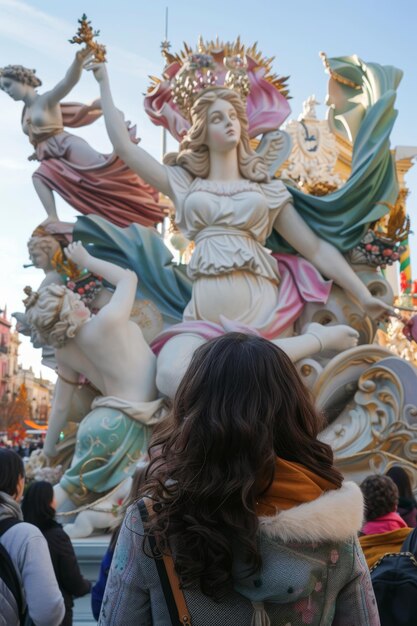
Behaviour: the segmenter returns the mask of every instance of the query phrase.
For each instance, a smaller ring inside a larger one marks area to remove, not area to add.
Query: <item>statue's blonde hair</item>
[[[205,91],[195,102],[191,110],[192,125],[181,143],[179,152],[166,155],[164,162],[169,165],[180,165],[195,177],[206,178],[209,174],[210,163],[209,154],[209,149],[205,143],[208,123],[207,114],[209,108],[218,98],[230,102],[236,111],[241,127],[241,135],[237,150],[239,171],[244,178],[256,182],[267,182],[269,178],[267,167],[263,158],[254,151],[250,145],[248,130],[248,122],[245,107],[239,95],[230,89],[224,88],[216,88]]]
[[[40,345],[50,345],[56,348],[60,348],[65,344],[68,339],[73,338],[84,321],[76,322],[69,319],[69,314],[72,309],[71,303],[80,297],[63,285],[51,284],[40,289],[32,299],[26,310],[26,318],[30,326],[32,327],[33,337]]]

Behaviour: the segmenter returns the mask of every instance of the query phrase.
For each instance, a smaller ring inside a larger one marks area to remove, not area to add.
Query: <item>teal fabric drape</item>
[[[330,68],[342,76],[354,82],[360,89],[337,83],[338,92],[346,97],[343,105],[338,101],[338,107],[330,108],[329,117],[330,124],[336,132],[343,132],[349,124],[349,114],[354,108],[356,114],[362,117],[359,130],[354,140],[351,176],[340,189],[324,197],[317,197],[305,194],[296,188],[288,186],[297,210],[318,236],[330,242],[342,252],[346,252],[356,246],[362,239],[369,224],[383,216],[389,210],[378,202],[395,203],[398,195],[398,187],[394,159],[390,151],[390,136],[397,114],[394,105],[396,97],[396,89],[402,77],[402,72],[396,68],[372,63],[366,64],[356,56],[328,59]],[[292,250],[277,233],[273,232],[266,245],[275,252],[288,252]]]
[[[181,267],[173,263],[173,257],[156,230],[135,224],[127,228],[118,227],[97,216],[81,216],[77,220],[74,232],[74,240],[80,240],[87,246],[90,253],[99,258],[133,270],[139,277],[137,297],[144,300],[149,299],[157,306],[167,324],[177,323],[182,320],[182,313],[191,296],[191,282]]]

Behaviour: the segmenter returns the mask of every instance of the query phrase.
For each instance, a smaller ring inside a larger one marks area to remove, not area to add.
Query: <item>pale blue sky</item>
[[[395,65],[405,72],[398,91],[397,107],[399,115],[392,137],[392,145],[417,146],[416,104],[417,100],[417,39],[415,33],[417,6],[413,0],[351,0],[344,2],[337,0],[295,0],[288,2],[217,0],[203,2],[155,0],[150,1],[106,0],[36,1],[0,0],[0,65],[19,63],[36,69],[46,88],[55,84],[65,72],[76,50],[67,41],[76,32],[78,19],[84,11],[101,32],[101,41],[108,46],[109,69],[116,103],[138,127],[143,147],[160,157],[161,133],[146,117],[142,108],[143,93],[148,86],[148,74],[158,74],[162,67],[160,43],[164,35],[165,6],[169,7],[169,37],[173,51],[178,50],[184,41],[194,46],[200,33],[204,38],[234,39],[239,33],[246,44],[257,42],[266,56],[275,56],[274,69],[280,75],[290,75],[292,117],[297,117],[306,98],[313,93],[321,103],[325,98],[327,81],[318,53],[323,49],[330,57],[357,53],[363,60]],[[26,162],[32,148],[19,129],[21,106],[0,92],[0,192],[3,229],[0,233],[0,308],[7,301],[9,311],[20,309],[22,289],[27,284],[38,285],[42,277],[39,271],[21,268],[27,261],[26,242],[33,228],[44,219],[43,210],[32,188],[31,173],[37,166]],[[81,129],[80,134],[102,151],[110,150],[103,123],[99,121],[87,129]],[[97,87],[91,75],[85,75],[71,96],[72,100],[89,101],[97,96]],[[416,172],[408,175],[408,184],[412,192],[408,204],[413,221],[417,225],[417,167]],[[39,355],[25,341],[21,350],[23,363],[39,369]],[[61,201],[58,205],[61,218],[71,219],[76,213]],[[415,274],[417,278],[417,254],[413,252]],[[319,116],[324,116],[324,107],[318,107]]]

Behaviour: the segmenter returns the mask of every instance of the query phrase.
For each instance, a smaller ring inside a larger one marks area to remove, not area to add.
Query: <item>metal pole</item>
[[[165,12],[165,37],[161,44],[161,51],[163,56],[165,57],[164,53],[168,51],[171,46],[170,42],[168,40],[168,7],[166,7]],[[162,128],[162,139],[161,146],[162,152],[161,159],[162,163],[167,150],[167,130],[164,128]],[[166,226],[167,218],[165,218],[161,225],[161,235],[163,239],[166,232],[167,224]]]

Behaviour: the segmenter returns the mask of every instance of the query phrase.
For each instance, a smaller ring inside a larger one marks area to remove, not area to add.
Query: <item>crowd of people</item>
[[[23,458],[29,458],[33,451],[43,449],[43,438],[39,436],[35,438],[31,437],[31,438],[28,437],[15,443],[11,442],[6,436],[2,436],[4,437],[0,437],[0,448],[12,449]]]
[[[170,416],[155,431],[149,449],[149,461],[139,466],[133,481],[127,511],[113,535],[94,586],[82,576],[70,540],[55,518],[54,490],[48,482],[36,481],[25,490],[24,465],[21,456],[11,449],[0,448],[0,625],[69,626],[72,622],[73,598],[91,593],[93,614],[101,626],[190,624],[201,626],[223,623],[244,626],[300,626],[307,624],[326,626],[374,626],[397,623],[379,612],[373,586],[373,577],[386,553],[399,554],[416,525],[417,506],[407,471],[393,466],[386,475],[369,475],[360,486],[345,480],[333,463],[332,449],[318,438],[324,419],[317,411],[292,362],[280,348],[263,338],[230,332],[201,346],[195,353],[175,397]]]

